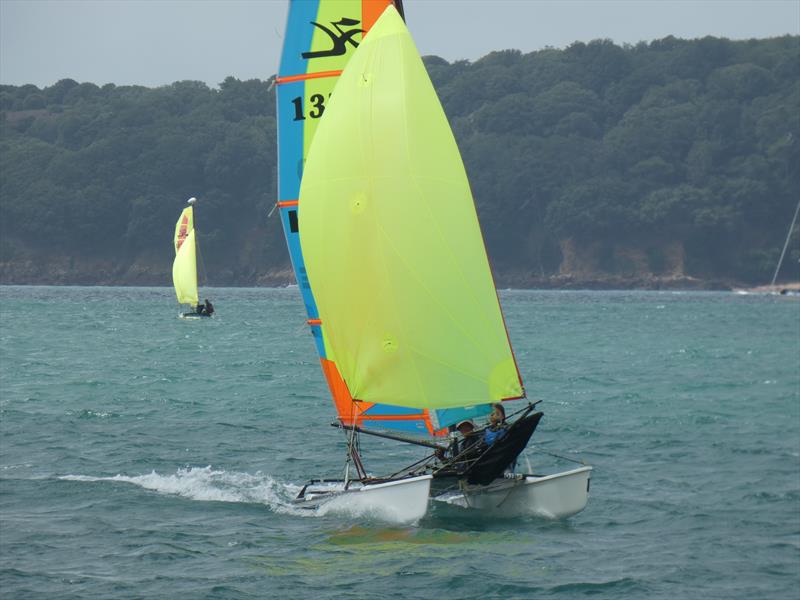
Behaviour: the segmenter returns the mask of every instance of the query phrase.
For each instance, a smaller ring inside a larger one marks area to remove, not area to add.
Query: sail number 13
[[[295,110],[295,114],[294,121],[301,121],[306,119],[306,115],[309,118],[316,119],[321,117],[325,109],[325,97],[321,94],[314,94],[309,97],[309,100],[311,107],[307,114],[304,114],[303,109],[302,97],[297,97],[292,100]]]

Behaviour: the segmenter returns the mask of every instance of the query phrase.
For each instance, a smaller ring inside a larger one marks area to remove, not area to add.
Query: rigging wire
[[[530,448],[538,451],[553,457],[561,459],[578,464],[585,466],[589,464],[582,460],[578,460],[565,456],[545,450],[537,445],[531,445]]]

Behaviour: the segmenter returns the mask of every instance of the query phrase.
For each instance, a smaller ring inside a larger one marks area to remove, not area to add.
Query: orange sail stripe
[[[427,416],[423,413],[417,414],[395,415],[370,415],[360,414],[358,417],[359,420],[368,421],[366,420],[389,421],[418,420],[423,419]]]
[[[334,362],[321,357],[321,365],[334,401],[338,416],[343,419],[347,418],[349,422],[348,416],[352,414],[354,410],[358,410],[358,406],[354,405],[352,397]]]
[[[308,325],[321,325],[322,323],[321,319],[308,319],[307,322]]]
[[[289,200],[285,201],[279,201],[277,204],[279,208],[287,207],[292,206],[296,206],[300,203],[299,202],[298,200]]]
[[[448,428],[443,428],[438,430],[434,430],[432,422],[430,416],[430,412],[428,408],[423,410],[425,416],[424,421],[428,430],[429,434],[433,436],[440,437],[446,436],[449,432]]]
[[[318,78],[340,76],[343,70],[334,70],[332,71],[317,72],[280,77],[276,77],[275,81],[276,85]]]
[[[407,421],[422,420],[425,424],[429,434],[438,437],[448,435],[448,428],[434,430],[428,409],[424,409],[421,413],[405,415],[367,415],[363,413],[375,404],[370,402],[355,401],[352,397],[334,362],[321,357],[320,362],[330,390],[332,395],[339,419],[346,425],[358,425],[368,421]]]

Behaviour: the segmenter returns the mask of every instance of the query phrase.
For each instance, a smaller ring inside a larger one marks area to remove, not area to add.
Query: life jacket
[[[494,427],[487,428],[484,432],[484,441],[488,447],[493,445],[496,441],[504,436],[508,427],[504,424]]]

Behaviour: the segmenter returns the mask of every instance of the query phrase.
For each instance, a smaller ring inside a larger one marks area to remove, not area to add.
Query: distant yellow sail
[[[189,304],[195,307],[198,303],[197,277],[196,264],[196,247],[193,220],[193,206],[184,209],[176,225],[174,243],[176,254],[173,264],[173,281],[178,302],[182,304]]]
[[[340,77],[310,149],[301,185],[298,216],[300,239],[309,279],[316,298],[328,357],[336,363],[353,399],[419,408],[458,407],[523,396],[523,390],[499,306],[466,174],[451,129],[408,30],[394,7],[390,5],[369,32]]]

